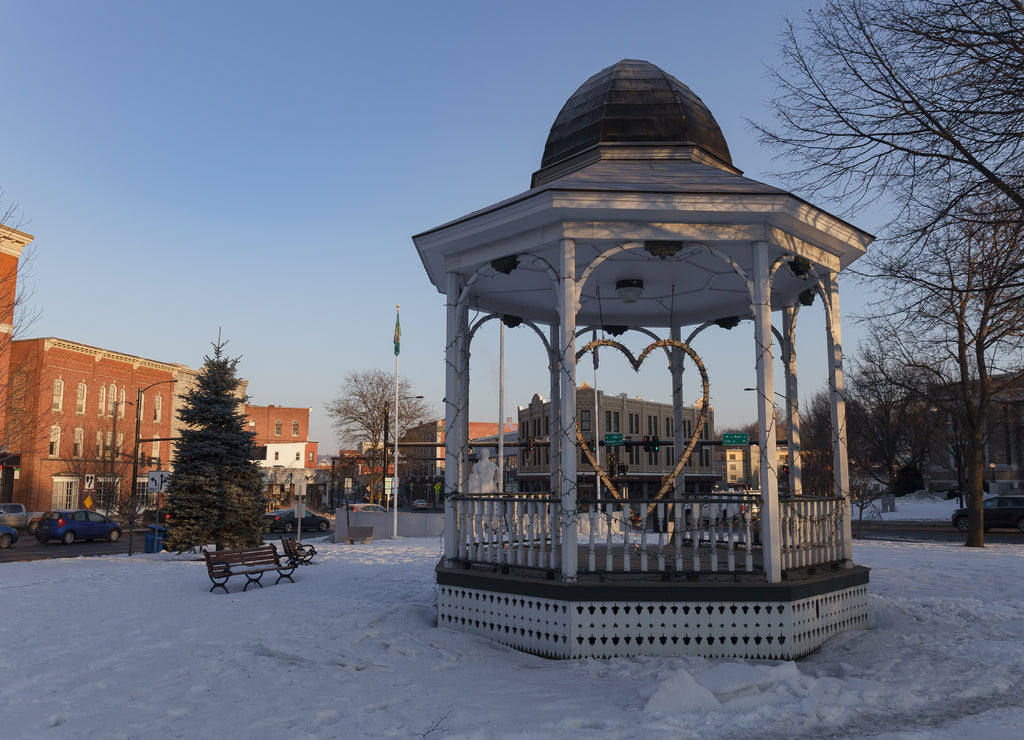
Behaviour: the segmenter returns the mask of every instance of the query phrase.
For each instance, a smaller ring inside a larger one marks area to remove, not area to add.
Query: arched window
[[[74,431],[74,440],[73,457],[79,459],[83,456],[84,446],[84,429],[81,427],[76,427]]]
[[[113,416],[115,406],[117,397],[117,389],[116,385],[112,383],[109,387],[108,398],[108,407],[106,412],[108,416]]]
[[[103,415],[105,413],[106,401],[106,386],[101,385],[99,389],[98,400],[98,411],[99,415]]]
[[[153,422],[161,422],[162,418],[162,397],[158,395],[154,397],[154,403]]]
[[[77,385],[76,406],[76,414],[83,414],[86,412],[87,392],[87,384],[83,381]]]
[[[62,410],[64,383],[62,379],[55,379],[53,386],[52,410],[58,412]]]
[[[58,457],[60,449],[61,431],[60,427],[55,425],[51,427],[50,433],[49,452],[49,457]]]
[[[121,388],[119,392],[118,418],[125,418],[126,394],[125,389]]]
[[[299,422],[297,421],[293,421],[292,424],[292,436],[299,436]]]

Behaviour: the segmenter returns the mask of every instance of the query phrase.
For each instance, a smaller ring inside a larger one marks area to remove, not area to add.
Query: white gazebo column
[[[759,468],[762,499],[761,520],[764,565],[767,580],[772,583],[781,582],[781,535],[776,466],[777,462],[772,343],[772,316],[770,300],[770,262],[766,242],[754,242],[752,246],[753,263],[751,279],[753,284],[754,303],[752,307],[754,316],[757,389],[757,403],[759,438]]]
[[[459,274],[450,271],[447,275],[446,303],[445,441],[445,533],[444,552],[447,566],[457,555],[456,511],[450,496],[456,491],[463,492],[461,480],[462,455],[466,440],[459,438],[460,420],[463,408],[459,370],[463,363],[461,358],[466,329],[467,310],[459,304],[461,281]]]
[[[570,239],[562,239],[561,244],[561,254],[557,305],[559,320],[559,334],[557,346],[559,374],[559,403],[558,438],[560,478],[559,485],[561,512],[562,551],[561,555],[562,577],[564,581],[575,581],[577,576],[577,462],[575,429],[576,420],[575,345],[577,302],[575,243]]]
[[[849,500],[849,466],[848,461],[844,378],[842,366],[842,344],[837,273],[829,273],[823,281],[828,319],[826,327],[828,355],[833,457],[834,495],[841,498],[840,503],[842,548],[841,557],[851,563],[852,536]]]
[[[783,338],[782,357],[784,366],[787,410],[790,494],[795,497],[802,493],[802,464],[800,452],[799,405],[795,340],[795,326],[798,309],[794,306],[783,308]]]
[[[560,345],[560,327],[554,324],[549,327],[549,342],[551,349],[549,355],[550,400],[549,409],[549,444],[548,451],[549,473],[549,490],[557,493],[560,489],[560,451],[558,445],[559,436],[558,431],[561,411],[560,402],[560,364],[558,356],[558,349]]]

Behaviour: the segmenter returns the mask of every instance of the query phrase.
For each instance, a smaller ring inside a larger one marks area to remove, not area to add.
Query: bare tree
[[[29,275],[34,253],[31,236],[19,230],[23,223],[19,216],[17,204],[4,199],[4,193],[0,188],[0,246],[5,250],[0,259],[0,323],[9,327],[0,333],[0,457],[5,463],[9,455],[32,451],[47,442],[49,427],[45,422],[46,414],[34,404],[37,383],[33,369],[12,358],[13,342],[24,335],[39,313],[30,303],[31,291],[27,279]],[[0,478],[0,501],[11,501],[13,468],[8,467]]]
[[[780,90],[769,103],[775,114],[776,126],[753,124],[763,140],[800,165],[781,175],[821,197],[830,197],[842,203],[864,204],[882,195],[899,209],[901,222],[926,230],[981,194],[996,193],[1020,210],[1024,205],[1024,1],[1010,0],[834,0],[810,10],[798,21],[788,20],[781,44],[782,63],[769,71]]]
[[[800,453],[802,490],[805,494],[821,496],[832,495],[834,485],[832,469],[833,461],[833,450],[831,426],[831,411],[828,392],[823,390],[814,394],[802,410],[800,421],[801,452]]]
[[[861,359],[855,362],[850,377],[847,411],[849,448],[851,452],[851,464],[859,476],[879,482],[888,490],[898,493],[905,493],[920,487],[923,467],[929,456],[936,413],[932,411],[927,392],[928,385],[922,382],[921,373],[893,362],[884,349],[876,345],[864,347]]]
[[[1005,209],[987,203],[977,208],[958,210],[953,221],[904,246],[904,251],[891,255],[881,274],[889,286],[886,309],[875,317],[871,334],[877,347],[891,359],[894,366],[901,365],[922,376],[928,403],[942,413],[962,437],[964,471],[970,522],[967,541],[968,546],[983,546],[982,502],[986,436],[993,406],[1019,392],[1024,360],[1024,223],[1007,219]]]
[[[342,446],[354,447],[361,446],[370,471],[370,495],[379,500],[382,491],[379,485],[387,471],[389,456],[389,436],[394,432],[386,427],[394,426],[395,377],[380,370],[351,371],[345,378],[339,396],[324,405]],[[408,428],[415,426],[430,417],[430,406],[421,398],[415,398],[411,383],[401,378],[398,389],[398,434],[400,439]]]

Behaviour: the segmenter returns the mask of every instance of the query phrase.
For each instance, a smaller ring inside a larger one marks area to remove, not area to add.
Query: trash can
[[[163,540],[165,532],[165,527],[156,525],[148,525],[148,530],[145,535],[144,548],[144,553],[155,553],[163,550]]]

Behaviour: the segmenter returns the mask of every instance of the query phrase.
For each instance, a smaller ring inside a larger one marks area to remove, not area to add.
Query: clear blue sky
[[[349,2],[0,0],[4,112],[0,151],[0,189],[20,206],[24,229],[36,236],[30,301],[42,314],[24,336],[54,336],[198,368],[221,330],[256,403],[313,407],[312,434],[326,453],[338,447],[322,409],[350,370],[393,369],[394,304],[402,304],[401,373],[443,413],[444,300],[428,282],[410,236],[528,189],[550,127],[563,103],[587,77],[623,58],[646,59],[681,79],[705,101],[723,129],[735,163],[747,176],[768,181],[772,152],[760,150],[744,119],[766,120],[764,101],[774,94],[763,65],[775,62],[783,14],[800,15],[809,3],[780,0],[631,2]],[[754,382],[751,331],[743,326],[730,333],[732,346],[696,347],[707,359],[719,427],[754,419],[753,394],[738,392]],[[526,329],[506,332],[506,414],[547,388],[547,367]],[[480,334],[473,345],[473,420],[496,421],[497,328]],[[637,376],[602,361],[601,389],[668,401],[670,384],[663,369]],[[821,303],[803,321],[813,333],[800,352],[803,398],[825,382]],[[859,299],[847,291],[842,306],[847,312]],[[578,379],[593,380],[585,366]],[[870,232],[878,224],[856,222]]]

